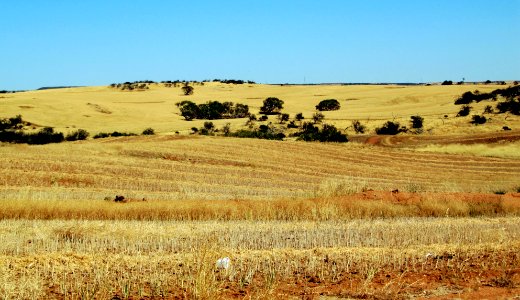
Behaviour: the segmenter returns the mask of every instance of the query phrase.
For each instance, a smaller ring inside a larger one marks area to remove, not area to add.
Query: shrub
[[[477,125],[486,123],[487,120],[485,116],[475,115],[474,116],[473,114],[471,123]]]
[[[295,116],[295,120],[297,121],[301,121],[305,118],[304,117],[302,113],[297,113]]]
[[[325,116],[320,112],[315,112],[317,113],[313,114],[313,118],[312,116],[313,121],[315,124],[320,123],[324,120]]]
[[[27,134],[26,137],[28,145],[29,144],[42,144],[55,143],[59,143],[64,141],[64,137],[63,133],[59,132],[54,132],[54,129],[51,127],[44,127],[46,128],[42,128],[39,132],[31,134]]]
[[[68,141],[86,140],[90,134],[89,133],[88,131],[82,129],[78,129],[77,131],[72,132],[67,135],[65,139]]]
[[[259,120],[262,121],[267,121],[268,120],[268,116],[266,115],[262,115]]]
[[[465,106],[462,106],[460,110],[457,114],[456,117],[461,117],[468,116],[471,110],[471,106],[467,105],[463,105]]]
[[[379,135],[394,135],[398,134],[402,132],[406,132],[407,128],[403,126],[402,128],[398,122],[387,121],[382,127],[376,128],[375,132]]]
[[[102,132],[100,133],[99,133],[93,136],[94,139],[105,138],[106,138],[110,137],[110,133],[106,133]]]
[[[450,80],[447,80],[443,81],[441,85],[451,85],[454,83]]]
[[[420,129],[424,127],[423,126],[424,118],[418,115],[414,116],[411,116],[411,122],[412,128],[416,129]]]
[[[279,114],[278,117],[280,124],[282,124],[288,121],[290,117],[289,114],[283,113],[281,114]]]
[[[491,105],[487,105],[484,109],[484,113],[486,114],[490,114],[494,112],[493,107]]]
[[[279,99],[275,97],[268,97],[263,101],[263,105],[260,109],[260,114],[270,115],[275,114],[279,114],[280,112],[283,108],[284,101]]]
[[[295,124],[295,121],[293,120],[291,120],[287,126],[287,128],[298,128],[299,126]]]
[[[498,103],[496,107],[497,109],[500,113],[504,113],[509,112],[515,115],[520,115],[520,99],[515,99],[511,98],[503,102]]]
[[[194,91],[194,88],[193,87],[188,85],[188,82],[186,82],[184,86],[181,88],[183,92],[183,93],[185,96],[192,95]]]
[[[358,120],[354,120],[353,122],[352,120],[352,125],[354,129],[354,130],[357,134],[361,134],[365,133],[366,129],[366,126],[362,125],[360,121]]]
[[[144,130],[143,129],[142,135],[155,135],[155,132],[153,128],[148,128]]]
[[[320,111],[328,111],[339,110],[340,108],[340,103],[335,99],[325,99],[327,100],[322,100],[317,106],[316,104],[316,109]]]
[[[122,132],[115,131],[111,133],[109,133],[101,132],[93,136],[94,139],[104,138],[113,137],[130,136],[134,136],[138,135],[134,133],[130,133]]]
[[[286,137],[282,132],[278,132],[275,128],[265,125],[262,125],[257,129],[250,130],[242,129],[235,132],[232,132],[228,135],[231,136],[241,138],[253,138],[273,140],[282,140]]]
[[[301,131],[295,134],[298,140],[309,141],[332,142],[348,142],[348,137],[344,134],[339,131],[334,125],[324,124],[322,129],[309,122],[304,123]]]

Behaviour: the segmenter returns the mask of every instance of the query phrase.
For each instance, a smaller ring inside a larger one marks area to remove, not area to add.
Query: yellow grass
[[[485,93],[504,86],[489,85],[433,86],[353,86],[331,85],[291,86],[251,84],[237,85],[206,82],[204,86],[196,85],[194,95],[184,97],[180,88],[166,88],[162,84],[150,85],[150,90],[140,91],[124,91],[104,86],[60,89],[7,94],[0,99],[0,117],[9,117],[20,114],[27,120],[41,126],[51,126],[66,133],[80,127],[94,133],[105,131],[131,131],[139,133],[144,129],[150,127],[161,133],[171,133],[177,131],[187,133],[192,126],[201,127],[204,121],[185,122],[174,103],[184,100],[190,100],[201,103],[211,100],[230,101],[248,104],[252,113],[257,113],[264,99],[268,97],[277,97],[285,101],[284,111],[292,116],[301,111],[306,118],[310,118],[315,111],[315,105],[323,99],[334,98],[340,101],[342,107],[339,111],[325,112],[326,121],[342,128],[350,126],[352,120],[358,119],[372,130],[388,120],[395,120],[405,124],[409,123],[410,116],[418,114],[424,117],[426,130],[433,134],[449,134],[465,132],[499,131],[505,124],[516,129],[520,123],[519,117],[494,116],[486,126],[474,126],[469,123],[470,118],[454,118],[460,107],[453,105],[453,100],[465,92],[477,89]],[[245,119],[214,121],[219,128],[229,121],[234,129],[244,125]],[[475,112],[482,113],[484,106],[491,103],[484,102],[473,105]],[[444,115],[450,116],[445,120]]]

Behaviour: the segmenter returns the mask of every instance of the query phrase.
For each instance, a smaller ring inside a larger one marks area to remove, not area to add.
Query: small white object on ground
[[[216,268],[219,269],[228,269],[230,266],[230,259],[229,257],[225,257],[217,260],[216,264]]]

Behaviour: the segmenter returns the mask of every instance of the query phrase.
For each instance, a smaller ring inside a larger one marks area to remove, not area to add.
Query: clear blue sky
[[[252,80],[263,83],[382,82],[421,82],[465,79],[467,81],[520,79],[520,0],[396,1],[312,0],[200,1],[38,0],[0,0],[0,89],[16,90],[61,85],[102,85],[118,82],[150,79],[155,81],[180,79],[197,80],[220,78]]]

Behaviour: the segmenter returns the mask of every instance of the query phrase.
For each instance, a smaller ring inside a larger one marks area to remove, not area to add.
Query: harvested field
[[[52,199],[59,200],[88,199],[102,199],[120,194],[134,199],[163,200],[194,199],[264,199],[333,196],[358,192],[364,190],[395,190],[417,192],[482,192],[491,193],[497,191],[514,192],[520,185],[520,161],[513,159],[469,156],[419,152],[377,147],[350,143],[345,145],[207,137],[190,137],[161,136],[157,137],[132,137],[32,147],[21,145],[11,145],[0,147],[0,174],[0,199]]]
[[[145,299],[161,297],[172,298],[271,298],[284,299],[293,297],[310,299],[326,296],[364,298],[454,297],[461,296],[475,297],[492,294],[506,298],[520,293],[519,218],[419,219],[413,218],[385,220],[356,220],[345,222],[258,222],[244,221],[232,222],[208,221],[202,222],[78,221],[55,220],[51,221],[4,220],[0,222],[1,236],[0,260],[4,285],[0,285],[0,292],[11,297],[83,297],[108,298],[112,297]],[[217,257],[231,257],[232,267],[226,270],[216,271],[214,265]]]

